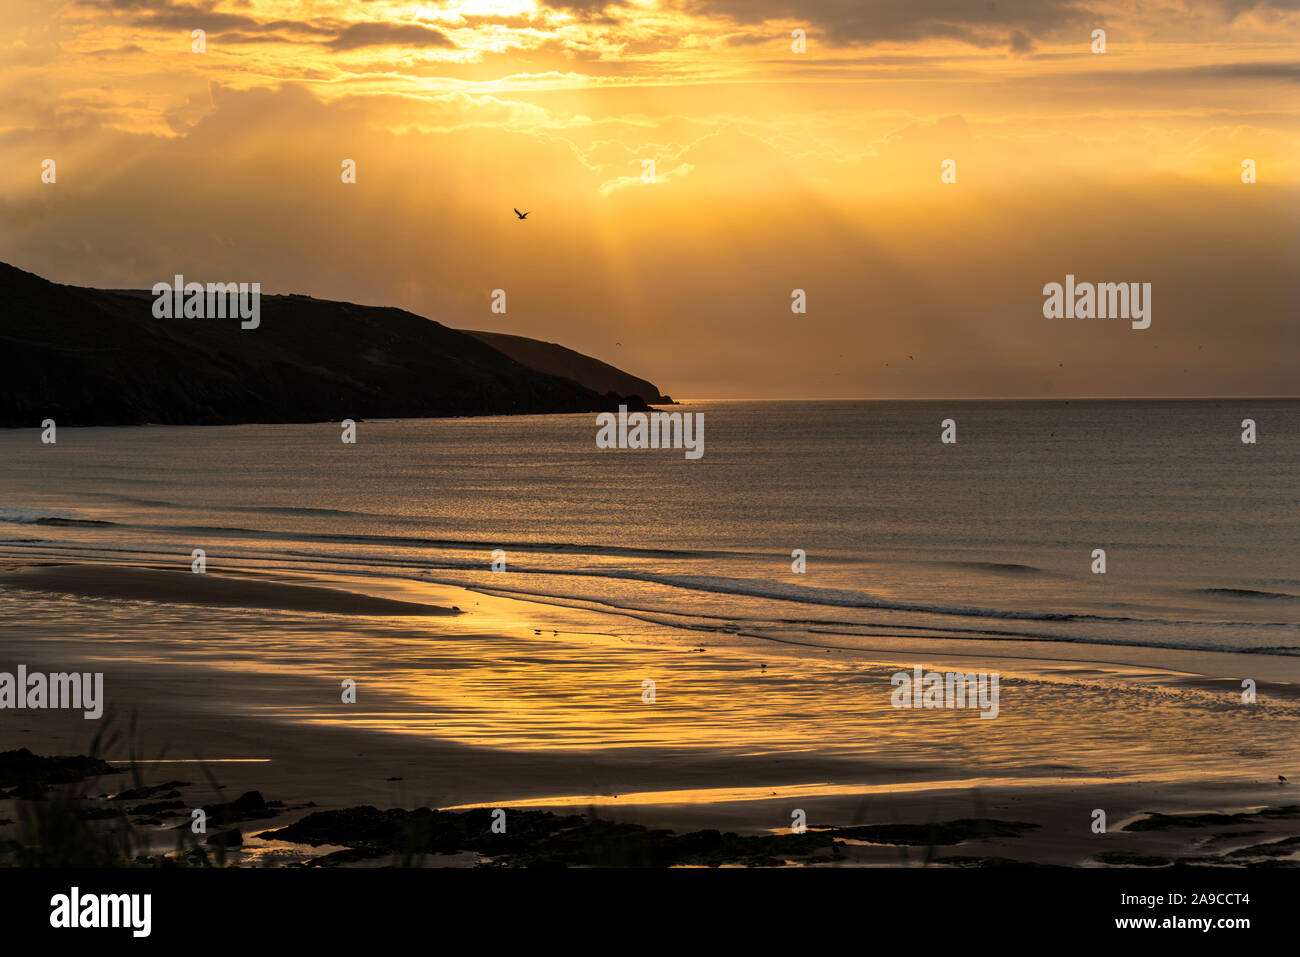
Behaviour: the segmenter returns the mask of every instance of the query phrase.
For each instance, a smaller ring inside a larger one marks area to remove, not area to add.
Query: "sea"
[[[189,566],[194,548],[204,550],[208,568],[436,583],[614,613],[628,626],[855,648],[882,637],[954,642],[1039,642],[1300,656],[1300,400],[1156,401],[696,401],[672,409],[704,417],[704,455],[692,461],[680,449],[598,449],[595,414],[363,421],[348,445],[338,423],[58,428],[56,443],[42,444],[40,429],[0,430],[0,558],[14,562],[94,561]],[[1242,442],[1247,419],[1254,423],[1254,442]]]

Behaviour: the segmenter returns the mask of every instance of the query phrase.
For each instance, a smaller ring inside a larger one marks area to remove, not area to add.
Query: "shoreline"
[[[276,581],[260,581],[251,577],[189,572],[155,565],[111,565],[88,563],[68,563],[26,567],[0,572],[0,587],[6,586],[95,599],[116,599],[188,605],[216,605],[238,608],[377,616],[447,616],[461,614],[458,608],[403,601],[302,584],[287,584]]]
[[[243,612],[210,606],[181,606],[175,588],[140,598],[86,599],[95,574],[122,579],[109,565],[44,578],[81,589],[81,599],[151,623],[150,638],[88,619],[78,638],[35,623],[13,628],[6,657],[31,668],[69,669],[74,660],[107,672],[110,709],[123,719],[122,702],[134,702],[137,738],[126,753],[104,753],[110,764],[136,756],[150,778],[201,781],[199,755],[225,789],[211,794],[231,796],[254,789],[291,807],[545,808],[556,813],[585,813],[594,804],[603,819],[687,831],[708,826],[743,834],[773,833],[789,826],[793,807],[807,812],[808,825],[921,824],[976,818],[1039,825],[1034,833],[973,843],[975,855],[1091,867],[1099,850],[1186,857],[1206,835],[1176,832],[1091,834],[1088,815],[1105,807],[1114,827],[1144,812],[1231,812],[1288,804],[1289,790],[1270,780],[1262,764],[1277,764],[1277,774],[1295,770],[1280,752],[1274,759],[1152,765],[1144,775],[1119,766],[1101,775],[1064,757],[1068,744],[1035,741],[1034,711],[1074,692],[1100,710],[1079,716],[1104,734],[1121,734],[1127,703],[1107,718],[1107,695],[1126,695],[1143,708],[1166,706],[1141,696],[1216,695],[1226,679],[1145,664],[1006,659],[1007,694],[1051,694],[1026,712],[986,723],[1011,730],[955,746],[947,736],[952,715],[916,714],[929,723],[900,726],[897,713],[843,712],[885,679],[875,673],[914,659],[901,647],[896,653],[758,646],[768,667],[758,670],[755,646],[727,635],[697,651],[698,633],[631,638],[612,625],[619,616],[451,587],[339,579],[333,595],[369,588],[371,601],[444,608],[458,596],[467,613],[455,616],[355,616],[316,608],[283,610],[279,631],[324,629],[374,648],[378,659],[438,649],[441,664],[358,672],[358,712],[339,713],[337,683],[321,676],[335,665],[265,661],[254,670],[236,656],[210,661],[202,647],[217,640],[163,635],[157,620],[201,630],[185,607],[205,607],[238,623]],[[67,712],[11,712],[4,748],[26,747],[39,754],[84,754],[97,724]],[[664,706],[642,730],[641,671],[663,675],[660,694]],[[858,748],[822,738],[821,696],[836,725],[862,723]],[[518,728],[482,726],[472,705],[518,710]],[[927,667],[969,667],[989,659],[932,651],[922,654]],[[228,576],[231,587],[266,585],[281,599],[309,586]],[[898,848],[853,850],[839,863],[888,863]],[[745,709],[792,715],[791,727],[807,726],[804,742]],[[559,681],[575,654],[591,672],[586,686],[570,687]],[[601,701],[608,668],[633,706]],[[688,682],[699,672],[703,699],[683,706]],[[1293,726],[1287,701],[1270,703],[1276,723]],[[499,663],[499,656],[528,655],[520,675]],[[425,687],[425,673],[449,685],[445,699]],[[1272,833],[1285,840],[1296,822],[1279,819]],[[474,676],[492,672],[487,693],[474,686]],[[157,576],[224,578],[155,570]],[[59,602],[55,592],[24,592]]]

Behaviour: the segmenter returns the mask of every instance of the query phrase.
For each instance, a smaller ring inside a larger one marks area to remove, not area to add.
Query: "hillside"
[[[154,318],[152,293],[59,285],[0,262],[0,427],[34,427],[51,417],[61,426],[144,424],[216,424],[325,421],[345,418],[418,417],[600,411],[617,405],[622,394],[608,397],[569,379],[532,369],[473,336],[399,309],[320,300],[304,296],[261,296],[260,326],[241,330],[239,319]],[[633,397],[630,406],[645,408]]]
[[[554,343],[508,334],[466,330],[469,334],[518,361],[538,371],[571,379],[601,394],[612,392],[622,395],[636,395],[648,404],[672,404],[671,398],[661,394],[653,383],[631,375],[609,364]]]

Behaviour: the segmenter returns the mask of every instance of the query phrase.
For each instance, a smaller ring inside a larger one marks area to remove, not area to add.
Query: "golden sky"
[[[1300,393],[1300,123],[1300,13],[1291,1],[1090,2],[1071,0],[574,0],[462,0],[456,3],[107,0],[3,0],[0,24],[0,259],[64,283],[143,288],[179,272],[199,281],[260,281],[263,289],[403,307],[456,327],[503,331],[557,341],[624,367],[680,397],[859,397],[1276,394]],[[1122,321],[1043,319],[1043,286],[1070,273],[1083,281],[1152,283],[1152,327],[1138,332]],[[807,291],[807,315],[790,313],[794,288]],[[495,288],[507,290],[507,314],[489,311]],[[341,183],[342,160],[356,160],[357,183]],[[1258,183],[1241,183],[1242,160],[1255,160]],[[44,159],[57,161],[57,183],[40,182]],[[956,183],[941,183],[941,163],[955,161]],[[1106,53],[1092,52],[1095,29],[1105,30]],[[205,30],[205,52],[192,51],[194,29]],[[792,50],[794,30],[805,31],[806,51]],[[643,182],[643,161],[654,160],[655,182]]]

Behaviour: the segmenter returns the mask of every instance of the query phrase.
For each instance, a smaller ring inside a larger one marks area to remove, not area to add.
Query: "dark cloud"
[[[445,33],[435,28],[416,23],[393,23],[377,21],[351,24],[325,44],[336,51],[354,50],[367,47],[393,45],[423,47],[455,47],[454,43]]]
[[[170,0],[83,0],[79,5],[89,7],[122,10],[160,10],[170,5]]]
[[[293,44],[303,42],[296,38],[282,34],[272,33],[250,33],[234,31],[219,34],[212,38],[212,42],[220,46],[248,45],[253,44]]]
[[[1262,63],[1241,63],[1219,64],[1189,68],[1177,71],[1190,77],[1201,76],[1212,76],[1242,79],[1272,79],[1285,80],[1293,82],[1300,81],[1300,62],[1266,62]]]
[[[1244,14],[1260,9],[1282,11],[1295,11],[1300,9],[1300,3],[1295,0],[1194,0],[1194,6],[1202,8],[1215,8],[1229,17],[1234,19]]]
[[[816,27],[821,41],[833,46],[949,38],[982,47],[1031,42],[1031,38],[1076,25],[1098,22],[1099,16],[1090,12],[1081,0],[922,0],[853,0],[677,0],[679,7],[697,15],[722,16],[741,24],[754,24],[772,20],[802,21]]]
[[[371,21],[348,23],[325,19],[310,22],[293,20],[261,20],[242,14],[213,10],[218,0],[198,0],[194,3],[176,2],[172,0],[82,0],[82,6],[122,12],[133,26],[163,29],[221,31],[221,40],[231,44],[291,43],[306,39],[322,43],[337,52],[387,45],[427,48],[431,47],[448,48],[455,46],[454,42],[440,29],[414,22]]]
[[[583,21],[599,23],[614,23],[621,19],[626,6],[625,0],[541,0],[542,4],[551,11],[567,13]]]
[[[737,33],[725,38],[724,42],[727,46],[740,47],[756,46],[773,42],[778,39],[784,44],[785,37],[776,38],[769,34]]]
[[[1188,67],[1158,68],[1147,70],[1109,70],[1103,77],[1091,72],[1072,75],[1080,78],[1089,77],[1096,83],[1132,86],[1139,83],[1150,85],[1174,81],[1180,83],[1195,81],[1271,81],[1300,82],[1300,62],[1288,61],[1207,64]]]
[[[128,44],[114,48],[108,48],[90,51],[88,55],[95,56],[107,56],[131,54],[139,54],[147,52],[140,46],[136,44]]]
[[[149,28],[185,30],[202,29],[210,33],[214,31],[239,31],[250,33],[282,31],[307,36],[329,36],[338,32],[338,26],[290,20],[261,21],[242,14],[220,12],[213,9],[217,0],[195,3],[176,3],[169,0],[83,0],[81,5],[103,10],[113,10],[128,14],[127,21],[134,26]]]

